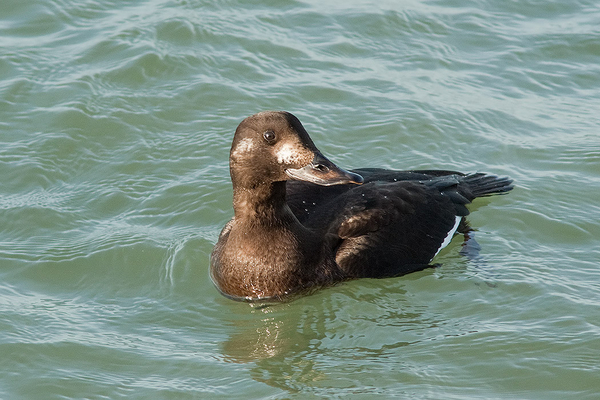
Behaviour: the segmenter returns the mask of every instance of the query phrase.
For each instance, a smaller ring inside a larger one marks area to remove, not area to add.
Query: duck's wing
[[[299,220],[304,223],[319,209],[346,192],[357,188],[356,184],[346,184],[330,186],[323,186],[303,181],[292,180],[287,182],[286,191],[287,202],[290,207]],[[364,179],[365,184],[373,182],[382,182],[394,183],[407,181],[412,182],[416,181],[423,182],[434,181],[440,177],[449,176],[460,177],[465,175],[458,172],[442,170],[418,170],[404,171],[375,168],[363,168],[350,171],[361,175]]]
[[[513,189],[512,180],[506,177],[499,177],[482,173],[464,174],[459,172],[446,170],[416,170],[402,171],[373,168],[363,168],[350,171],[359,174],[364,178],[364,184],[376,182],[383,183],[417,182],[443,191],[447,191],[451,196],[453,191],[470,201],[476,198],[497,194],[504,194]],[[307,182],[299,181],[288,181],[286,193],[288,204],[299,220],[304,223],[318,210],[336,199],[341,195],[351,190],[355,190],[357,186],[353,184],[347,184],[331,186],[322,186]]]
[[[452,171],[394,171],[378,169],[361,169],[352,171],[362,175],[366,183],[362,185],[342,185],[325,187],[299,182],[288,182],[288,204],[304,225],[322,234],[337,237],[335,250],[337,263],[352,277],[379,277],[405,274],[426,267],[437,253],[450,242],[463,217],[470,213],[465,206],[477,197],[506,193],[513,188],[511,179],[478,173],[466,175]]]
[[[373,182],[347,190],[328,203],[316,208],[306,220],[305,225],[314,230],[337,236],[336,260],[340,267],[351,277],[380,277],[400,275],[425,268],[441,248],[448,244],[457,228],[462,216],[467,215],[468,211],[465,206],[470,201],[457,191],[459,181],[455,178],[448,177],[425,182],[412,181],[392,182]]]
[[[412,181],[426,181],[445,176],[453,176],[457,177],[466,176],[463,173],[449,170],[408,170],[404,171],[378,168],[360,168],[351,171],[362,176],[365,182],[372,182],[376,181],[385,182]]]
[[[401,171],[373,168],[364,168],[351,171],[362,176],[365,183],[378,181],[383,182],[418,181],[431,186],[437,186],[442,190],[446,190],[456,183],[455,191],[459,193],[464,197],[471,201],[476,198],[497,194],[503,194],[508,192],[513,189],[512,180],[507,177],[500,177],[493,175],[482,173],[476,173],[466,174],[454,171],[446,170],[417,170]]]

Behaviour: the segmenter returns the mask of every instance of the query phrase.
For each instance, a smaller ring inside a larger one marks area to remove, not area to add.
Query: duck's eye
[[[267,143],[271,144],[275,142],[276,137],[274,132],[270,130],[267,131],[263,133],[263,135],[264,138]]]

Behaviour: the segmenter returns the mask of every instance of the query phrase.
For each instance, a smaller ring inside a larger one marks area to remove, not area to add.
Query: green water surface
[[[0,7],[0,399],[318,399],[323,398],[480,399],[600,399],[600,2],[583,0],[567,1],[342,1],[65,0],[1,0]],[[343,167],[433,168],[488,172],[513,177],[517,188],[507,196],[475,201],[469,219],[481,251],[464,256],[460,236],[434,260],[442,266],[396,279],[353,281],[286,304],[258,307],[230,301],[219,294],[208,278],[209,255],[223,224],[232,216],[228,155],[234,128],[246,116],[266,109],[288,110],[299,117],[322,152]]]

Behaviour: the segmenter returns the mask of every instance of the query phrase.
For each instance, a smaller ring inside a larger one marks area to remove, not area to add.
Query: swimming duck
[[[398,276],[426,268],[437,253],[448,244],[465,216],[470,213],[465,206],[478,197],[509,192],[512,188],[512,180],[479,173],[469,174],[438,170],[406,171],[366,168],[349,171],[339,168],[319,151],[298,119],[288,112],[268,111],[250,116],[242,121],[235,132],[229,159],[232,184],[234,217],[224,227],[211,255],[211,278],[221,294],[236,300],[284,300],[296,295],[351,279],[368,277],[375,278]]]

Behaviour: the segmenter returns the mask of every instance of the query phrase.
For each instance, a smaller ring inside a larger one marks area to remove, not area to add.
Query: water
[[[273,1],[269,6],[239,1],[130,1],[4,0],[0,5],[0,399],[346,398],[475,399],[600,399],[600,347],[600,201],[600,6],[594,1],[352,1]],[[517,188],[507,196],[475,202],[470,220],[482,251],[469,257],[461,255],[460,237],[435,259],[443,266],[396,279],[353,281],[289,303],[260,308],[233,302],[219,295],[208,278],[208,257],[220,230],[232,213],[227,157],[234,129],[244,117],[267,108],[289,110],[302,120],[319,148],[342,167],[441,168],[490,172],[515,178]]]

